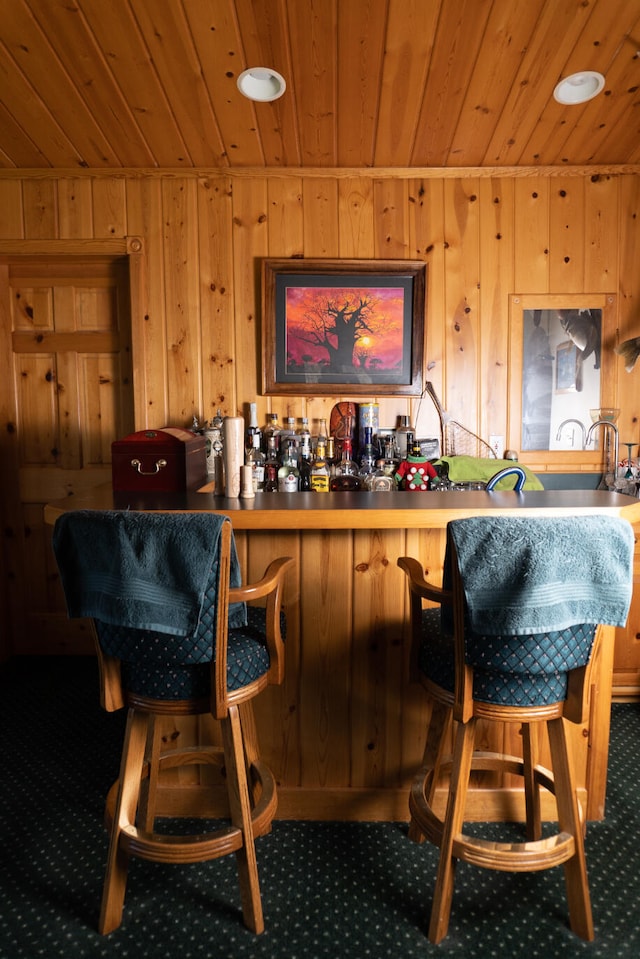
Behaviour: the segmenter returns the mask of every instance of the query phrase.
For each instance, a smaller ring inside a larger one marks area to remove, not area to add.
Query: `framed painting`
[[[566,451],[583,458],[585,464],[594,458],[594,448],[585,449],[586,434],[592,422],[592,411],[604,406],[612,406],[614,388],[612,351],[609,347],[615,338],[616,322],[616,298],[613,293],[585,294],[518,294],[510,297],[510,404],[509,445],[523,454],[521,460],[539,462],[539,451],[545,451],[545,462],[565,462],[560,451]]]
[[[422,372],[426,294],[426,263],[415,260],[310,260],[294,259],[265,259],[262,272],[263,340],[263,393],[268,394],[330,395],[420,395],[423,389]]]

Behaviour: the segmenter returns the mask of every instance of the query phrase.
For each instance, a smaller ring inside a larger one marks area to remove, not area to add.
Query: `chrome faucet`
[[[556,441],[560,441],[562,431],[565,426],[571,423],[573,423],[579,426],[581,430],[582,440],[582,449],[585,449],[587,442],[587,432],[585,426],[579,419],[573,418],[568,418],[561,422],[558,428],[556,436]]]
[[[592,436],[597,427],[602,426],[611,430],[614,438],[614,453],[613,474],[614,482],[617,477],[617,473],[619,457],[619,436],[617,426],[610,421],[601,419],[593,423],[589,428],[586,435],[585,447],[591,442]],[[606,471],[608,467],[608,460],[605,467]]]

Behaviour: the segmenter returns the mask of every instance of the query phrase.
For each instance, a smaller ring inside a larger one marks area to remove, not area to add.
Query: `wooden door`
[[[9,325],[10,335],[2,335],[10,353],[4,357],[5,368],[0,389],[7,412],[7,426],[15,433],[2,473],[2,499],[7,575],[5,630],[10,642],[5,643],[8,654],[83,652],[91,649],[79,623],[67,621],[50,548],[50,531],[43,524],[43,505],[50,500],[73,495],[111,479],[111,442],[134,430],[128,257],[92,256],[9,258],[2,268],[3,326]]]

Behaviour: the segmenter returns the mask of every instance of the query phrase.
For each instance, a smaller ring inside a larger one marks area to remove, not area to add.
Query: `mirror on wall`
[[[511,331],[515,336],[512,351],[512,373],[521,372],[516,406],[519,410],[520,451],[584,451],[588,428],[593,424],[590,411],[602,407],[609,362],[603,355],[603,331],[610,328],[615,298],[608,294],[571,294],[567,295],[524,295],[511,297]],[[511,395],[516,400],[517,384]]]

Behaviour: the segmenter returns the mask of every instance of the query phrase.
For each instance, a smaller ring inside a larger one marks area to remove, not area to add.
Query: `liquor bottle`
[[[296,461],[293,448],[295,442],[290,440],[285,448],[281,460],[281,465],[278,471],[278,492],[297,492],[299,485],[299,472]]]
[[[289,445],[290,454],[298,466],[299,464],[299,456],[297,439],[294,416],[285,418],[285,424],[280,431],[280,445],[281,455],[284,446]]]
[[[309,422],[307,417],[302,417],[301,427],[297,431],[296,437],[297,439],[298,451],[301,463],[303,457],[306,457],[310,462],[312,454],[311,434],[309,428]]]
[[[410,424],[410,417],[405,415],[399,416],[400,424],[395,430],[396,440],[396,444],[400,460],[404,460],[408,454],[410,448],[409,444],[413,437],[413,430]],[[410,438],[407,434],[411,434]]]
[[[263,451],[266,455],[268,451],[268,442],[270,437],[274,437],[276,442],[276,453],[279,453],[280,433],[280,428],[278,420],[278,415],[276,412],[268,413],[267,423],[263,432],[262,442],[263,446]]]
[[[299,491],[309,491],[312,489],[311,482],[311,452],[305,453],[301,449],[298,470],[299,468]]]
[[[245,464],[251,467],[253,490],[257,492],[263,491],[265,482],[265,468],[266,458],[259,446],[253,446],[246,451],[245,458]]]
[[[260,449],[262,444],[262,431],[258,425],[257,416],[257,403],[250,403],[250,414],[249,425],[246,432],[245,443],[246,450],[253,449]]]
[[[265,469],[264,492],[278,492],[278,476],[279,462],[277,448],[277,438],[274,436],[269,436],[265,465]]]
[[[326,453],[326,462],[330,477],[335,476],[335,466],[336,462],[335,447],[335,438],[331,436],[327,438]]]
[[[319,435],[316,448],[316,453],[311,466],[311,476],[310,478],[312,490],[316,492],[329,492],[329,469],[325,457],[325,446],[320,435]]]
[[[336,463],[335,474],[331,480],[329,488],[333,491],[351,491],[361,489],[362,485],[359,475],[359,469],[358,464],[352,459],[352,442],[350,437],[346,436],[342,442],[342,452],[341,459]]]
[[[370,480],[376,471],[376,455],[375,448],[372,441],[372,427],[365,427],[363,434],[363,443],[362,452],[360,456],[359,472],[363,485],[368,489],[370,485]]]

